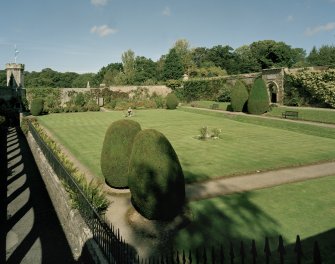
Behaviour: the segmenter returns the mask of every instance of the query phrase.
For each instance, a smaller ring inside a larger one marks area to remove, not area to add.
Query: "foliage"
[[[167,80],[165,83],[165,84],[167,87],[172,89],[173,90],[177,90],[177,89],[182,87],[183,83],[183,81],[179,80]]]
[[[183,208],[185,201],[185,188],[184,175],[176,153],[167,138],[161,133],[153,129],[147,129],[138,133],[134,141],[133,149],[131,154],[129,166],[129,186],[132,198],[131,199],[133,205],[140,214],[148,219],[161,220],[168,220],[173,218],[180,213]]]
[[[62,151],[60,147],[57,142],[52,139],[44,130],[35,119],[32,119],[32,124],[45,144],[49,147],[52,152],[58,159],[62,163],[64,167],[67,171],[73,178],[82,191],[86,198],[96,210],[100,215],[104,214],[108,207],[110,203],[106,197],[105,193],[98,182],[93,181],[87,182],[85,174],[81,173],[75,165],[69,159]],[[77,190],[73,190],[66,182],[62,181],[66,190],[69,194],[72,201],[72,206],[80,211],[85,210],[86,205],[83,208],[83,204]]]
[[[135,121],[131,120],[126,120],[122,119],[124,120],[119,120],[112,123],[107,130],[105,136],[101,153],[101,170],[105,179],[106,183],[110,186],[116,188],[124,188],[128,187],[128,170],[129,160],[132,149],[134,139],[136,135],[141,129],[140,124]]]
[[[30,111],[33,116],[37,116],[41,114],[43,110],[44,104],[44,100],[41,98],[34,98],[31,103]]]
[[[308,61],[310,65],[323,66],[330,66],[335,67],[335,46],[333,45],[324,45],[317,49],[314,46],[307,58],[307,62]]]
[[[0,129],[1,127],[6,121],[6,120],[5,116],[0,115]]]
[[[121,59],[122,57],[123,72],[125,76],[125,84],[133,84],[135,72],[135,53],[131,50],[130,49],[128,50],[122,54]]]
[[[292,82],[296,84],[297,86],[302,88],[309,93],[314,100],[319,102],[324,103],[334,108],[335,108],[335,70],[327,70],[329,71],[315,72],[310,72],[306,71],[300,72],[294,75],[291,75]]]
[[[183,94],[183,99],[187,101],[206,100],[216,100],[221,97],[230,97],[230,89],[229,89],[224,78],[209,78],[207,79],[191,79],[184,82],[184,86],[182,90]]]
[[[218,128],[213,128],[210,133],[208,126],[203,126],[205,127],[201,127],[199,131],[200,131],[200,135],[197,137],[202,140],[213,139],[218,139],[222,131]]]
[[[234,112],[242,112],[245,105],[248,99],[249,95],[247,88],[241,80],[237,80],[231,93],[231,105]]]
[[[26,91],[26,97],[30,105],[34,98],[42,98],[46,101],[46,105],[49,107],[54,106],[60,106],[61,98],[61,90],[56,88],[49,88],[43,87],[40,87],[36,88],[27,88]]]
[[[155,103],[157,108],[164,108],[165,104],[165,98],[161,95],[159,95],[154,92],[151,96],[150,99],[151,101],[152,99]]]
[[[171,48],[165,59],[163,70],[163,80],[178,80],[182,78],[184,73],[184,69],[183,66],[182,61],[175,48]]]
[[[273,40],[263,40],[254,42],[250,45],[250,49],[253,56],[257,61],[263,70],[264,69],[276,67],[290,67],[294,64],[298,62],[299,60],[303,60],[305,55],[303,49],[292,49],[290,46],[283,42],[277,42]]]
[[[263,79],[261,78],[257,78],[254,82],[250,92],[247,105],[248,107],[248,112],[251,114],[262,114],[268,111],[269,109],[269,97],[267,88],[265,83]]]
[[[171,93],[166,96],[166,105],[167,109],[174,110],[172,109],[176,109],[179,103],[177,96],[173,93]]]

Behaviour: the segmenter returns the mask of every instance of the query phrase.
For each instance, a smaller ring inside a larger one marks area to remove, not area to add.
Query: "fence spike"
[[[318,242],[316,241],[314,242],[313,255],[313,263],[316,264],[322,264],[322,258]]]
[[[189,264],[192,264],[192,253],[190,249],[189,252],[189,257],[188,258]]]
[[[224,257],[225,259],[224,253],[224,249],[222,244],[221,243],[220,250],[220,264],[223,264],[224,262]]]
[[[241,263],[244,264],[245,260],[245,250],[243,241],[241,241],[240,244],[240,249]]]
[[[177,249],[176,254],[176,263],[179,264],[180,263],[179,260],[179,253]]]
[[[199,264],[200,262],[198,249],[196,249],[196,254],[195,252],[196,256],[195,254],[196,260],[196,264]]]
[[[270,262],[271,251],[268,237],[266,237],[265,240],[264,252],[265,254],[266,264],[269,264]]]
[[[284,245],[283,239],[281,235],[279,237],[279,241],[278,248],[277,250],[280,256],[280,263],[283,264],[284,262],[284,256],[286,253],[286,251]]]
[[[254,264],[256,263],[257,255],[257,250],[255,241],[253,238],[251,248],[251,252],[250,250],[252,256],[253,262]]]
[[[211,255],[212,259],[212,264],[215,264],[216,260],[215,252],[215,248],[216,247],[212,246],[212,255],[211,253],[212,257]]]
[[[235,256],[234,251],[233,244],[230,240],[230,249],[229,253],[231,262],[231,264],[234,264],[234,260]]]
[[[183,264],[185,264],[186,263],[186,259],[185,252],[183,249],[183,253],[182,258]]]
[[[300,264],[301,262],[301,258],[303,255],[302,247],[300,237],[301,236],[297,235],[296,240],[295,246],[294,249],[295,254],[296,252],[297,260],[297,264]]]
[[[204,246],[203,251],[203,264],[207,264],[207,258],[206,249]]]

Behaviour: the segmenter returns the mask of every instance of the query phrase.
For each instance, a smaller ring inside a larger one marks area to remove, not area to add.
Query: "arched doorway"
[[[270,82],[268,85],[269,92],[270,98],[270,102],[273,103],[277,103],[278,101],[278,85],[274,82]]]

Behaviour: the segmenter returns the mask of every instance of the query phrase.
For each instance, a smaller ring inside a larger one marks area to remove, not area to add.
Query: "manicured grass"
[[[165,134],[171,142],[177,153],[184,171],[187,182],[193,182],[218,177],[224,177],[251,172],[275,169],[279,168],[335,159],[335,140],[327,137],[321,137],[316,133],[310,135],[305,133],[306,127],[296,127],[292,124],[294,131],[288,131],[287,127],[278,126],[274,127],[254,124],[252,120],[245,122],[231,120],[223,115],[219,116],[208,114],[198,114],[191,112],[171,110],[142,110],[136,112],[132,119],[138,121],[143,128],[154,128]],[[48,115],[39,117],[41,124],[48,128],[58,140],[76,156],[81,162],[89,167],[98,177],[102,177],[100,166],[100,154],[106,129],[113,121],[124,118],[122,112],[97,113],[89,112],[87,113],[73,113]],[[222,139],[202,141],[195,138],[199,133],[199,129],[203,126],[207,126],[211,129],[216,128],[222,129]],[[262,120],[266,125],[269,120]],[[291,124],[285,124],[288,128]],[[275,123],[279,121],[270,120]],[[326,132],[330,134],[330,130]]]
[[[335,257],[335,240],[333,239],[335,232],[334,218],[335,212],[335,175],[322,178],[260,190],[192,202],[189,204],[193,214],[193,222],[186,228],[180,231],[176,237],[174,242],[177,248],[185,249],[217,246],[232,239],[238,250],[240,240],[244,240],[247,249],[251,248],[251,239],[255,239],[259,252],[263,253],[265,235],[270,238],[272,251],[276,251],[278,244],[278,236],[282,235],[286,245],[294,243],[297,235],[301,237],[304,253],[311,259],[314,240],[318,240],[324,257],[328,255],[329,260]],[[293,245],[287,250],[287,254],[293,255]]]
[[[200,108],[207,108],[211,109],[213,104],[218,104],[219,106],[218,110],[224,110],[226,111],[228,106],[230,105],[230,102],[224,102],[206,101],[192,101],[192,102],[185,104],[182,105],[189,106]]]
[[[281,106],[277,107],[273,107],[271,111],[265,114],[268,116],[281,117],[282,117],[282,113],[286,111],[298,111],[299,113],[299,119],[303,120],[312,121],[318,122],[335,124],[335,109],[313,108],[290,107],[288,107],[284,106]]]

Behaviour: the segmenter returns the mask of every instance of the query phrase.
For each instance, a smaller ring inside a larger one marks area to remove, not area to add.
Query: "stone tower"
[[[14,89],[19,88],[23,88],[24,86],[24,64],[11,63],[7,63],[6,65],[7,79],[7,86]]]

